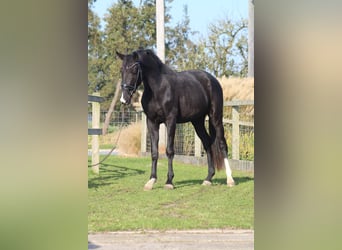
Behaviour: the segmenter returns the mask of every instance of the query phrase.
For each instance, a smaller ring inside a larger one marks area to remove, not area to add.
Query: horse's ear
[[[139,57],[138,53],[135,51],[132,53],[134,61],[138,61]]]
[[[126,55],[122,54],[117,51],[116,52],[117,55],[122,61],[123,59],[125,56]]]
[[[153,51],[149,49],[148,49],[144,52],[148,55],[153,54]]]

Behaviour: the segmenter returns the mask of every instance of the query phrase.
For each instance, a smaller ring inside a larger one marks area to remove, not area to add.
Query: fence
[[[98,173],[99,173],[99,167],[100,166],[96,165],[99,161],[99,140],[98,136],[102,133],[102,129],[99,128],[100,124],[100,103],[104,101],[104,99],[100,97],[99,93],[93,93],[93,95],[88,95],[88,101],[92,106],[92,114],[91,118],[92,128],[88,128],[88,135],[92,135],[92,168],[93,172]],[[89,120],[89,115],[88,118]]]
[[[233,101],[224,103],[224,117],[223,121],[225,130],[225,136],[227,140],[229,156],[229,160],[233,169],[250,170],[254,170],[254,101]],[[185,162],[196,164],[206,164],[205,152],[200,140],[197,136],[193,127],[189,122],[185,124],[177,124],[175,139],[175,157]],[[120,111],[114,111],[111,120],[108,132],[110,133],[116,131],[121,127],[130,125],[131,123],[140,122],[142,123],[141,149],[141,155],[149,155],[151,148],[149,136],[146,125],[146,118],[142,111],[135,111],[124,110]],[[99,120],[104,121],[106,112],[101,112]],[[208,128],[208,121],[206,125]]]
[[[254,170],[254,101],[232,101],[224,103],[224,117],[223,121],[225,130],[225,136],[227,140],[230,163],[234,169],[249,170]],[[175,157],[183,161],[196,164],[199,163],[206,164],[206,159],[204,150],[202,144],[190,122],[185,124],[177,124],[175,139]],[[151,149],[150,139],[146,126],[145,117],[143,114],[141,146],[141,154],[147,154]],[[208,119],[205,126],[208,128]]]
[[[117,129],[123,127],[121,126],[125,127],[133,123],[140,122],[142,119],[142,111],[129,110],[125,109],[127,110],[122,109],[124,110],[119,110],[113,111],[110,121],[108,131],[109,133]],[[100,116],[100,121],[104,121],[107,114],[107,111],[101,111]]]

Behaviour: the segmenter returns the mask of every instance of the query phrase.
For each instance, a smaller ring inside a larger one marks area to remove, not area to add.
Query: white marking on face
[[[123,92],[120,99],[120,101],[121,103],[126,104],[126,101],[123,96]]]

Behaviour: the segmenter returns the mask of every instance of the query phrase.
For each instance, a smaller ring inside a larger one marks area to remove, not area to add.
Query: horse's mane
[[[164,64],[156,54],[151,50],[147,49],[148,50],[138,50],[139,53],[139,51],[143,52],[147,52],[147,55],[144,56],[148,56],[150,57],[156,62],[158,66],[164,74],[165,73],[175,73],[175,71],[171,69],[168,65]]]

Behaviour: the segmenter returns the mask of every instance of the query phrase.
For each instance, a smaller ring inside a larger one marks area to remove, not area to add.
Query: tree
[[[246,76],[248,67],[247,52],[247,20],[243,19],[235,22],[227,18],[214,23],[209,26],[209,35],[207,40],[202,39],[200,43],[205,47],[205,52],[207,59],[207,70],[211,72],[218,77],[227,76],[225,77],[234,76]]]
[[[194,69],[195,65],[195,62],[191,56],[190,57],[190,52],[195,50],[195,45],[189,37],[197,32],[191,31],[190,25],[190,20],[187,9],[187,5],[184,5],[183,12],[183,19],[174,27],[166,27],[166,63],[172,65],[174,69],[179,71],[182,70]]]
[[[238,21],[233,21],[228,18],[220,20],[215,23],[210,24],[209,29],[209,36],[206,38],[201,37],[197,43],[191,40],[191,36],[198,32],[192,31],[189,25],[190,21],[187,11],[187,6],[184,6],[184,12],[183,19],[174,27],[167,27],[166,44],[166,63],[170,64],[174,69],[178,70],[199,69],[208,71],[218,77],[227,76],[246,76],[248,68],[247,47],[247,20],[243,19]]]
[[[249,11],[248,30],[248,77],[254,77],[254,0],[249,0]]]
[[[102,38],[103,34],[100,28],[100,18],[93,12],[91,8],[95,0],[88,0],[88,93],[92,93],[92,92],[100,90],[105,83],[103,77],[104,73],[102,67],[102,63],[104,50],[102,42]]]
[[[91,4],[89,5],[88,18],[88,66],[89,76],[88,91],[98,90],[106,100],[102,105],[103,109],[108,109],[110,103],[113,97],[117,83],[121,79],[120,70],[121,62],[116,57],[115,50],[125,53],[130,52],[141,47],[147,48],[148,47],[152,48],[155,44],[155,9],[154,0],[144,0],[139,7],[135,7],[132,0],[120,0],[110,7],[104,19],[106,25],[103,31],[100,30],[99,21],[91,10]]]
[[[104,19],[105,27],[101,31],[100,20],[92,10],[92,5],[97,0],[88,0],[88,92],[99,91],[107,101],[102,104],[103,109],[107,109],[113,97],[117,84],[120,80],[120,71],[121,61],[117,59],[115,52],[130,53],[140,47],[154,49],[156,48],[156,17],[155,0],[141,0],[139,6],[135,6],[132,0],[119,0],[109,8]],[[190,19],[187,12],[187,6],[184,7],[182,20],[173,27],[168,24],[171,18],[169,14],[171,0],[166,0],[165,11],[166,63],[171,65],[176,70],[200,69],[209,71],[217,77],[228,76],[246,76],[248,67],[247,44],[247,20],[233,21],[228,18],[218,21],[210,25],[208,38],[202,38],[195,42],[191,38],[197,32],[190,29]]]

